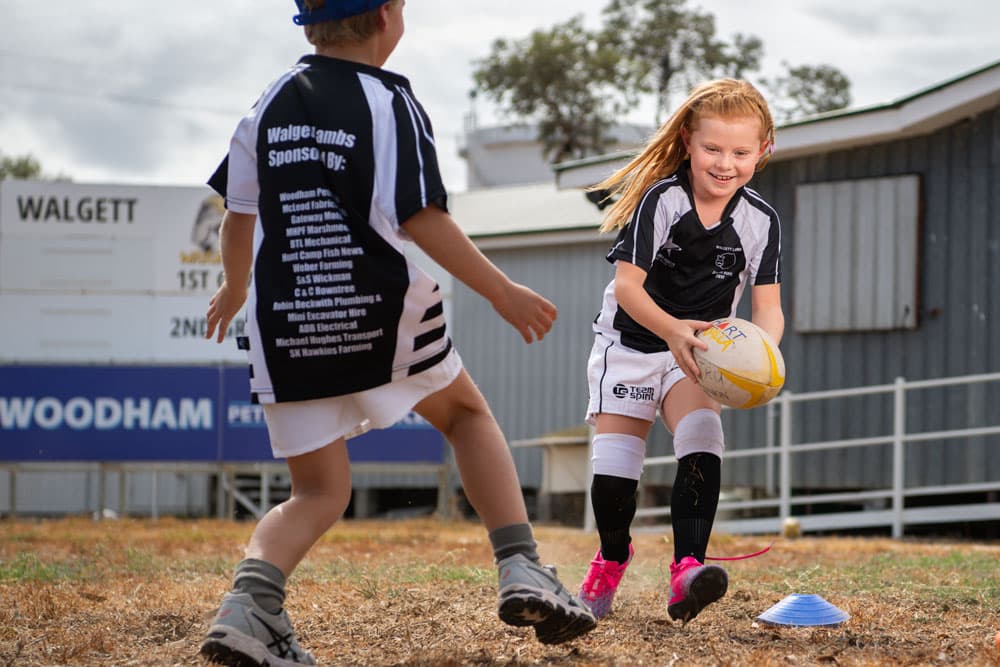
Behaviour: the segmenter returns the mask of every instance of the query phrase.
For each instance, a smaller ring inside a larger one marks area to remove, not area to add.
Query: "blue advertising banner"
[[[445,441],[442,435],[419,416],[411,412],[408,416],[388,429],[370,431],[358,437],[347,441],[351,462],[427,462],[438,463],[443,461]]]
[[[262,405],[250,403],[249,380],[249,372],[247,367],[241,368],[225,368],[221,391],[221,409],[222,417],[220,421],[222,449],[220,454],[221,460],[236,462],[273,460]]]
[[[217,461],[220,451],[218,431],[217,399],[219,392],[219,369],[207,367],[166,367],[24,366],[0,366],[0,459],[14,461],[144,461],[158,460]]]
[[[250,403],[246,368],[220,367],[135,366],[11,366],[0,366],[0,461],[211,461],[246,462],[273,461],[262,406]],[[391,428],[367,433],[348,442],[351,461],[408,462],[441,462],[444,452],[443,436],[413,412]]]

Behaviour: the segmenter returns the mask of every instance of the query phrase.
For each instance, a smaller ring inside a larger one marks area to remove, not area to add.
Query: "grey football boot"
[[[268,613],[257,605],[250,594],[229,592],[225,595],[220,608],[200,648],[201,655],[212,662],[230,667],[296,667],[302,665],[316,665],[314,657],[299,646],[287,614],[283,609],[277,614]]]
[[[566,589],[557,578],[555,568],[551,566],[540,566],[521,554],[514,554],[498,562],[499,574],[498,615],[506,623],[515,627],[533,626],[538,640],[544,644],[556,644],[568,641],[585,634],[597,626],[596,618],[584,603]]]

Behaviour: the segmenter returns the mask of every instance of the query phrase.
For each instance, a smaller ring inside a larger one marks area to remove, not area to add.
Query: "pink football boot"
[[[681,620],[686,623],[694,618],[708,605],[723,597],[728,588],[728,578],[724,568],[714,565],[703,565],[690,555],[681,559],[680,565],[674,562],[670,564],[671,579],[670,588],[670,597],[667,611],[672,620]]]
[[[634,548],[630,543],[628,560],[621,564],[615,561],[606,561],[599,549],[592,561],[580,589],[579,597],[588,607],[596,618],[600,619],[610,611],[615,593],[628,566],[634,555]]]

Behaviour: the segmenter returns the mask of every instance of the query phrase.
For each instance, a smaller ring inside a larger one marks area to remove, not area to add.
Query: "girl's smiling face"
[[[763,129],[759,120],[753,117],[722,118],[713,115],[699,117],[694,130],[682,129],[684,143],[691,160],[691,185],[696,198],[704,203],[727,202],[740,187],[747,184],[753,176],[758,161],[767,148],[767,142],[762,138]]]

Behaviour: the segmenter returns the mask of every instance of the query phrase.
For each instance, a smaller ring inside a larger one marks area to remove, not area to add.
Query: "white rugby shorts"
[[[588,362],[589,401],[586,417],[587,424],[595,425],[596,415],[602,413],[617,414],[654,422],[663,399],[674,385],[685,377],[677,365],[671,352],[644,353],[630,349],[611,337],[597,333]]]
[[[275,458],[289,458],[314,451],[342,437],[356,437],[371,429],[387,428],[406,416],[416,404],[428,396],[447,387],[457,378],[463,367],[462,360],[453,347],[451,352],[438,364],[417,374],[372,389],[345,395],[311,400],[266,404],[262,405],[270,437],[272,452]]]

